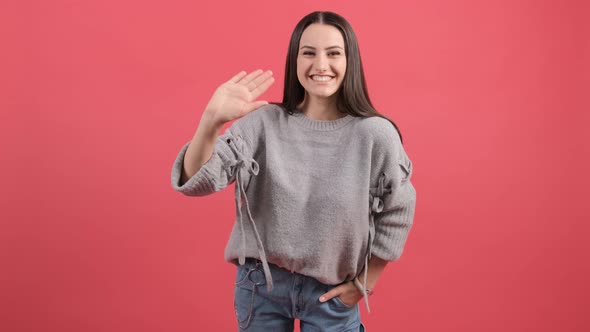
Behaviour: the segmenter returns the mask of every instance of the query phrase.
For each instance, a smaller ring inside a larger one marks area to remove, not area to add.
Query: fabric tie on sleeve
[[[245,265],[246,241],[246,237],[244,227],[244,222],[242,216],[242,197],[244,198],[247,214],[256,238],[257,246],[260,258],[262,262],[268,291],[271,291],[273,287],[272,277],[266,256],[263,244],[255,223],[252,217],[247,197],[245,191],[242,171],[246,171],[252,175],[257,175],[259,171],[259,164],[253,159],[246,156],[241,152],[236,143],[241,144],[245,143],[231,137],[225,140],[237,158],[227,165],[226,168],[230,177],[235,174],[235,196],[237,212],[237,216],[241,231],[242,239],[242,250],[239,259],[239,265]]]
[[[383,196],[392,192],[391,186],[385,187],[386,176],[383,172],[378,179],[378,187],[370,188],[370,194],[369,196],[370,200],[369,223],[369,236],[367,248],[367,253],[365,257],[365,262],[363,286],[364,299],[368,313],[370,312],[366,283],[367,282],[368,262],[371,257],[372,247],[375,236],[375,225],[374,220],[375,214],[383,211],[384,205]]]

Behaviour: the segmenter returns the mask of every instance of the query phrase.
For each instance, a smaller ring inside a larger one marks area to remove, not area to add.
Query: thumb
[[[340,287],[337,287],[320,296],[319,301],[321,302],[325,302],[339,295],[341,292],[339,288]]]

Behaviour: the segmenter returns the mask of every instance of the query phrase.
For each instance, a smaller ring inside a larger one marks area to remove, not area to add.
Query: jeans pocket
[[[234,289],[234,306],[236,318],[240,329],[247,329],[253,320],[256,297],[258,292],[258,287],[265,285],[264,271],[263,273],[260,261],[255,263],[249,262],[242,266],[239,266]]]
[[[252,289],[244,288],[236,286],[234,292],[234,303],[235,315],[240,329],[247,329],[252,321],[253,315],[254,303],[256,295],[256,288]]]
[[[339,296],[335,296],[333,299],[333,300],[335,303],[337,305],[346,309],[352,309],[356,307],[356,304],[352,305],[347,304],[342,301]]]
[[[247,262],[245,265],[238,265],[235,282],[235,286],[238,286],[243,284],[248,278],[248,274],[251,268]]]
[[[341,300],[339,296],[336,296],[326,302],[329,304],[329,307],[335,310],[340,311],[344,311],[354,309],[356,306],[356,304],[352,305],[352,306],[345,303]],[[326,285],[323,287],[324,293],[326,293],[330,291],[339,285]]]

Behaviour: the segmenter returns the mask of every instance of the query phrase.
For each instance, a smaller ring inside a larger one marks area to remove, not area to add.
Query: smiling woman
[[[400,258],[413,221],[416,192],[411,182],[412,164],[402,145],[401,136],[394,123],[376,111],[369,100],[357,41],[351,26],[343,17],[331,12],[314,12],[304,17],[293,30],[287,56],[283,102],[271,104],[255,100],[275,82],[270,71],[240,72],[217,89],[206,107],[194,138],[182,147],[172,168],[172,187],[186,195],[203,196],[222,190],[235,181],[236,220],[225,253],[225,260],[238,265],[234,294],[236,319],[241,330],[256,331],[293,331],[295,319],[299,319],[301,331],[364,331],[358,304],[363,297],[368,310],[368,298],[387,263]],[[218,136],[223,124],[236,120],[224,134]]]

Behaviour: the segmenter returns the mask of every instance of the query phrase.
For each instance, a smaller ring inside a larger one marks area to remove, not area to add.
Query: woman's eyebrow
[[[344,49],[340,46],[335,45],[335,46],[326,47],[325,50],[333,49],[337,48]],[[316,48],[312,46],[305,45],[300,48],[300,49],[307,48],[315,50]]]

